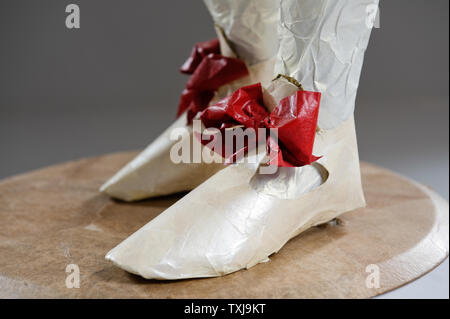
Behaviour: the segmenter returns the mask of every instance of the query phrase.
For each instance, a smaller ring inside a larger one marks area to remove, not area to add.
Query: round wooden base
[[[109,250],[172,204],[183,195],[177,195],[132,203],[126,203],[112,200],[98,192],[99,186],[136,154],[134,153],[119,153],[65,163],[4,180],[0,185],[0,298],[49,298],[56,297],[109,298],[343,298],[363,298],[375,296],[403,285],[423,275],[441,263],[448,256],[449,234],[448,203],[429,189],[384,169],[361,162],[362,175],[367,207],[341,215],[337,224],[312,228],[288,242],[269,262],[219,278],[166,281],[146,280],[126,272],[105,261],[104,256]],[[66,281],[70,264],[76,264],[80,272],[80,288],[66,288]]]

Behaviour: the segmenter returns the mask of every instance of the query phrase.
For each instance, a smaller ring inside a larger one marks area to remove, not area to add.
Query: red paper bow
[[[196,114],[204,110],[208,105],[214,96],[215,92],[222,86],[249,74],[247,68],[243,61],[235,58],[230,58],[220,55],[220,47],[218,39],[198,43],[194,47],[190,56],[179,70],[186,74],[192,74],[180,99],[177,117],[187,110],[188,114],[188,123],[191,123]]]
[[[259,83],[241,88],[228,97],[208,107],[201,113],[200,117],[206,128],[218,128],[222,133],[228,128],[240,125],[257,130],[259,128],[277,129],[278,143],[267,133],[265,137],[270,158],[270,164],[276,163],[277,166],[298,167],[310,164],[320,158],[312,155],[321,95],[320,92],[298,91],[293,95],[282,99],[276,108],[269,114],[263,105],[263,94],[261,84]],[[238,150],[234,150],[233,157],[247,151],[248,145]],[[202,141],[205,146],[210,141]],[[222,157],[224,153],[224,146],[221,153]]]

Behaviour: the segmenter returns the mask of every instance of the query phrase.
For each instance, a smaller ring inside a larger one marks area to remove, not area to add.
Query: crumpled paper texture
[[[326,129],[334,128],[346,120],[353,114],[358,85],[365,52],[367,47],[371,32],[369,20],[369,7],[378,5],[379,0],[280,0],[280,25],[279,29],[280,47],[275,69],[277,73],[287,74],[297,79],[306,90],[322,92],[322,98],[318,123],[319,127]]]
[[[211,105],[201,112],[200,119],[207,128],[215,128],[216,132],[220,132],[220,136],[199,137],[206,146],[218,139],[221,140],[220,149],[212,149],[228,160],[226,162],[234,162],[252,147],[256,147],[256,141],[260,142],[265,140],[270,158],[269,163],[278,166],[298,167],[310,164],[318,159],[312,153],[316,131],[316,126],[321,94],[317,92],[310,92],[298,89],[292,94],[282,98],[272,112],[268,112],[264,105],[264,93],[260,82],[239,89],[229,96],[215,104]],[[253,130],[254,134],[247,139],[242,145],[226,145],[226,130],[240,125]],[[257,131],[261,128],[267,129],[262,135]],[[287,80],[280,78],[273,82],[284,81],[291,85]],[[269,131],[276,131],[276,136]]]
[[[265,61],[276,55],[278,48],[278,36],[276,26],[279,21],[278,6],[278,1],[270,0],[204,0],[214,20],[225,32],[239,58],[243,59],[250,65]]]

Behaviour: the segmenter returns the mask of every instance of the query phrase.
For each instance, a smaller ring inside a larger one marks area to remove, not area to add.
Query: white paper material
[[[204,0],[216,24],[220,26],[225,32],[228,39],[232,42],[233,48],[239,58],[241,58],[250,65],[262,62],[272,58],[277,53],[279,41],[278,42],[277,27],[279,20],[279,8],[278,1],[270,0]]]
[[[263,98],[264,106],[267,108],[268,112],[272,112],[276,108],[279,103],[284,97],[293,95],[300,89],[298,87],[284,78],[280,78],[270,82],[263,91]]]
[[[194,164],[186,163],[174,164],[170,158],[170,150],[177,141],[170,139],[170,132],[176,128],[186,128],[190,134],[190,138],[192,142],[192,125],[187,125],[185,114],[176,121],[141,153],[118,172],[100,188],[100,191],[116,198],[127,201],[132,201],[190,190],[196,187],[216,172],[224,167],[222,164],[210,164],[202,163]],[[242,12],[236,9],[246,5],[247,0],[234,0],[229,2],[234,5],[228,8],[224,8],[218,5],[219,1],[207,0],[208,7],[214,10],[220,9],[220,15],[217,11],[211,12],[214,17],[220,17],[220,21],[248,21],[257,17],[270,17],[262,26],[254,29],[258,32],[258,40],[254,44],[245,46],[245,50],[241,51],[241,44],[240,39],[245,39],[249,32],[242,24],[227,24],[224,30],[228,40],[226,42],[221,31],[217,29],[222,53],[227,56],[234,57],[234,47],[244,55],[248,66],[249,75],[220,88],[211,103],[214,103],[238,89],[244,86],[260,82],[267,83],[273,79],[274,73],[275,56],[278,48],[278,42],[276,38],[278,7],[266,4],[256,10],[253,3],[252,10]],[[229,47],[229,43],[235,46]]]
[[[345,212],[364,206],[365,202],[361,182],[356,135],[353,116],[354,100],[362,63],[362,53],[365,49],[370,31],[360,21],[365,21],[366,13],[360,8],[378,1],[356,0],[283,0],[281,11],[285,16],[280,32],[282,38],[278,66],[283,65],[286,73],[301,82],[305,89],[324,92],[325,111],[321,113],[321,125],[315,139],[313,155],[322,156],[314,165],[297,168],[281,168],[276,175],[260,175],[258,170],[266,158],[265,150],[249,156],[257,163],[233,164],[218,172],[109,252],[106,258],[127,271],[147,278],[164,279],[177,279],[220,276],[267,261],[270,255],[280,250],[287,241],[310,227],[327,222]],[[268,87],[266,91],[276,103],[282,92],[289,93],[288,85],[284,82],[277,82]],[[264,101],[270,101],[270,97],[265,97]],[[352,58],[347,60],[350,51]]]
[[[329,129],[335,127],[347,119],[353,114],[356,95],[365,51],[367,47],[371,31],[370,14],[378,4],[379,0],[281,0],[280,15],[280,47],[276,69],[276,73],[288,74],[297,79],[306,90],[322,92],[318,124],[320,128]]]

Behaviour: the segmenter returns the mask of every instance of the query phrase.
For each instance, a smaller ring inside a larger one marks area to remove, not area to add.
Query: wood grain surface
[[[312,228],[288,242],[280,252],[272,256],[269,262],[219,278],[167,281],[146,280],[127,273],[104,260],[104,255],[116,245],[176,201],[182,194],[134,203],[126,203],[112,200],[98,192],[98,187],[119,168],[133,157],[136,153],[118,153],[61,164],[0,181],[0,298],[257,298],[365,298],[374,296],[403,285],[423,275],[441,263],[448,255],[449,236],[448,203],[427,188],[384,169],[365,163],[361,164],[364,190],[368,204],[366,208],[344,214],[335,226],[329,225]],[[66,267],[69,263],[79,265],[81,277],[80,288],[67,289],[66,284]],[[367,288],[366,281],[370,273],[366,271],[368,264],[379,268],[380,288]]]

